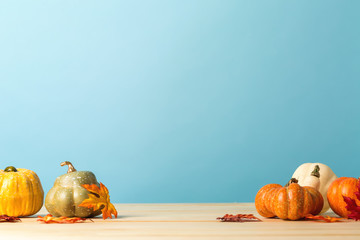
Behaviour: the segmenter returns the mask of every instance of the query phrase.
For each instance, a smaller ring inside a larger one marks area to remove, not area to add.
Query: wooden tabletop
[[[48,213],[43,209],[33,217],[23,218],[21,223],[0,223],[0,239],[49,239],[53,240],[62,239],[128,239],[133,240],[162,239],[220,239],[309,239],[360,239],[360,222],[349,220],[343,222],[329,223],[309,221],[285,221],[278,219],[263,219],[257,213],[253,203],[233,203],[219,204],[115,204],[119,214],[117,219],[111,219],[94,218],[92,222],[73,224],[44,224],[36,221],[39,214],[43,216]],[[242,223],[234,222],[220,222],[215,219],[227,213],[232,214],[253,214],[263,220],[262,222],[246,222]],[[337,216],[331,212],[327,212],[326,215]]]

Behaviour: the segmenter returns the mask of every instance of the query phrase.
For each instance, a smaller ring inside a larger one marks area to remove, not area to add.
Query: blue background
[[[330,166],[338,176],[359,176],[360,142],[360,17],[359,13],[360,1],[222,1],[199,0],[163,1],[9,1],[0,3],[0,158],[1,168],[11,165],[31,169],[38,173],[46,193],[51,187],[56,177],[67,171],[58,165],[65,160],[72,161],[78,170],[90,170],[109,188],[112,202],[134,203],[151,202],[252,202],[259,188],[268,183],[286,183],[297,166],[305,162],[321,162]]]

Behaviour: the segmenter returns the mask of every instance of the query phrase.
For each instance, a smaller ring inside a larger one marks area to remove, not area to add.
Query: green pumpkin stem
[[[65,161],[60,164],[62,166],[68,165],[68,169],[67,173],[76,172],[77,171],[74,167],[72,163],[68,161]]]
[[[13,166],[9,166],[5,168],[4,171],[5,172],[18,172],[18,170]]]
[[[314,169],[311,173],[311,176],[316,176],[314,177],[320,178],[320,169],[319,165],[316,165]]]

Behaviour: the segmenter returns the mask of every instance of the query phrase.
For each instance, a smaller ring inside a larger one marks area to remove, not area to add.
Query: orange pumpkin
[[[322,209],[324,202],[323,198],[320,192],[315,189],[316,188],[306,186],[302,187],[297,183],[296,179],[292,179],[288,186],[284,187],[278,184],[270,184],[266,185],[259,190],[257,194],[255,199],[255,203],[256,209],[259,214],[264,217],[274,217],[276,216],[282,219],[297,220],[303,218],[308,214],[316,215],[320,213]]]
[[[346,207],[346,203],[343,198],[343,196],[348,197],[349,197],[355,200],[358,206],[360,206],[360,202],[357,198],[355,194],[358,190],[358,187],[359,179],[358,179],[351,177],[340,177],[332,182],[329,187],[328,189],[327,196],[328,201],[331,208],[335,213],[342,217],[347,218],[350,213],[350,212],[347,211]]]

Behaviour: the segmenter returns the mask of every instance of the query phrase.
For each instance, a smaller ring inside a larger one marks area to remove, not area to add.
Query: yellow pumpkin
[[[31,170],[19,168],[17,169],[11,166],[0,171],[0,215],[17,216],[29,216],[34,214],[38,212],[41,208],[43,204],[44,192],[39,178],[36,173]]]

